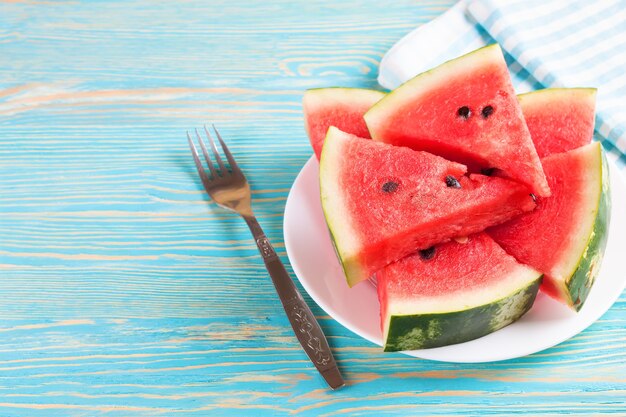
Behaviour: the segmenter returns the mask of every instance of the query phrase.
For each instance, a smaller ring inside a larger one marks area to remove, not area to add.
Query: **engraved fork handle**
[[[325,336],[321,328],[310,309],[287,272],[283,264],[254,216],[243,216],[251,231],[279,297],[291,325],[299,342],[310,359],[331,388],[335,389],[344,385],[344,381],[339,371]]]

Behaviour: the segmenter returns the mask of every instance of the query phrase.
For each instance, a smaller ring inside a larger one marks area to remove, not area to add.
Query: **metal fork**
[[[252,210],[250,188],[246,178],[233,157],[217,129],[212,126],[230,166],[230,172],[226,167],[206,126],[203,127],[210,144],[217,166],[213,162],[197,129],[195,131],[196,137],[208,166],[210,175],[206,172],[193,141],[188,131],[187,136],[195,163],[205,190],[217,205],[241,215],[246,222],[254,238],[290,323],[299,342],[310,359],[332,389],[340,388],[344,383],[324,334],[310,309],[297,289],[255,217]]]

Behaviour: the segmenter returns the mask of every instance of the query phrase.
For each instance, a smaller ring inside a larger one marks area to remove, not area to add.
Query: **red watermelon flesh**
[[[415,77],[387,95],[372,107],[364,117],[372,137],[376,141],[427,151],[447,158],[485,169],[497,168],[506,176],[528,186],[536,195],[549,196],[550,191],[511,82],[507,67],[500,46],[493,44],[448,62]]]
[[[435,347],[468,341],[500,329],[519,318],[531,307],[538,290],[541,274],[529,267],[519,264],[484,232],[470,236],[464,243],[452,241],[438,245],[428,252],[415,253],[385,267],[376,274],[378,294],[381,312],[381,323],[385,351],[408,350]]]
[[[540,90],[518,96],[525,120],[538,154],[540,158],[556,153],[565,152],[591,143],[594,129],[596,93],[596,88],[555,88]]]
[[[593,283],[599,268],[606,243],[610,213],[610,201],[607,165],[599,143],[596,142],[568,152],[552,155],[541,159],[552,191],[551,198],[537,198],[537,208],[531,213],[526,213],[503,224],[487,229],[489,235],[520,262],[529,265],[545,274],[542,289],[555,298],[577,310],[581,308]]]
[[[305,127],[316,156],[320,160],[323,142],[329,127],[334,126],[341,130],[363,138],[371,138],[362,115],[386,94],[375,90],[352,88],[336,88],[324,88],[307,90],[303,98],[303,108]]]
[[[431,154],[362,139],[331,127],[326,137],[320,164],[320,188],[324,214],[350,286],[362,281],[384,266],[419,249],[423,249],[457,236],[464,236],[484,230],[488,226],[503,222],[535,207],[526,187],[518,183],[501,178],[478,175],[465,176],[466,167]]]

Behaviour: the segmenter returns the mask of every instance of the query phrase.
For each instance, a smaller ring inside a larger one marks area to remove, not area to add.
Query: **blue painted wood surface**
[[[345,3],[326,0],[299,2],[216,1],[152,2],[139,0],[78,2],[0,1],[0,416],[302,415],[307,416],[364,415],[562,415],[626,415],[626,299],[623,295],[610,311],[583,333],[556,347],[528,357],[498,363],[472,365],[437,363],[383,352],[377,347],[346,330],[307,299],[327,333],[349,385],[338,392],[329,392],[298,346],[243,221],[209,205],[195,174],[183,132],[211,121],[218,124],[251,181],[256,212],[283,260],[287,261],[282,236],[282,216],[289,187],[311,153],[303,128],[300,101],[305,88],[337,85],[374,87],[378,62],[386,50],[406,32],[442,13],[452,3],[448,0]]]

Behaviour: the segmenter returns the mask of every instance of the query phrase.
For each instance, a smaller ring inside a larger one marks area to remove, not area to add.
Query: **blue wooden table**
[[[386,50],[404,34],[448,9],[450,0],[375,2],[295,1],[195,1],[173,2],[136,0],[103,2],[0,1],[0,416],[137,416],[176,415],[249,416],[282,415],[324,416],[347,415],[541,415],[626,415],[626,296],[585,332],[558,346],[532,356],[498,363],[470,365],[431,362],[393,353],[383,354],[380,348],[349,332],[307,299],[325,330],[349,385],[331,393],[297,344],[244,222],[210,205],[196,175],[184,136],[186,130],[210,122],[217,123],[251,181],[257,215],[283,260],[287,261],[282,234],[283,209],[290,186],[311,153],[303,128],[300,97],[306,88],[328,86],[375,87],[378,63]]]

